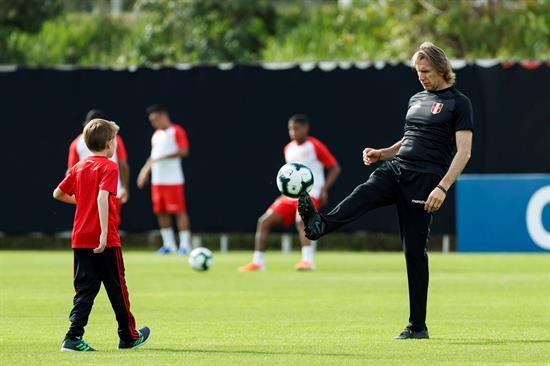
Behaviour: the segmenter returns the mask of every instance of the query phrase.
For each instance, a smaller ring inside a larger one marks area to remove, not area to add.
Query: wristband
[[[447,193],[447,190],[440,185],[437,185],[436,189],[437,188],[438,188],[444,192],[446,196]]]

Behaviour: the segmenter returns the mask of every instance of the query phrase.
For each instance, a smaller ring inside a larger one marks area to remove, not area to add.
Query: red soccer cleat
[[[316,267],[313,262],[308,261],[304,260],[299,261],[294,267],[296,270],[301,271],[312,271],[316,269]]]
[[[260,265],[256,263],[252,262],[248,264],[238,268],[238,271],[241,272],[260,272],[265,270],[265,265]]]

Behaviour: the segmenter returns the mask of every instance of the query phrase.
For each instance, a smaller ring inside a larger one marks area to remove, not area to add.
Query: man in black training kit
[[[412,57],[412,66],[416,69],[419,80],[425,90],[411,97],[408,106],[403,138],[388,148],[376,149],[368,147],[363,151],[363,160],[366,166],[381,161],[386,161],[373,172],[366,182],[361,184],[346,198],[327,214],[318,213],[307,194],[300,196],[298,210],[305,224],[306,237],[315,240],[358,218],[365,213],[376,208],[393,204],[397,205],[401,236],[407,267],[410,312],[409,323],[402,333],[396,339],[414,339],[429,338],[426,322],[426,311],[429,274],[427,250],[432,214],[439,210],[445,199],[448,190],[463,170],[470,157],[473,133],[473,114],[470,100],[454,87],[455,75],[443,50],[429,42],[424,42]]]

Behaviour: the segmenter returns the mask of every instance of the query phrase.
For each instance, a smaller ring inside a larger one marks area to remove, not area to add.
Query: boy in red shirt
[[[76,204],[76,210],[72,238],[72,246],[74,254],[74,285],[76,292],[70,317],[71,324],[61,347],[62,352],[79,352],[96,351],[82,338],[93,303],[102,283],[106,290],[118,323],[118,333],[120,340],[117,349],[133,349],[141,346],[148,341],[151,331],[147,326],[136,331],[134,318],[130,310],[129,298],[124,276],[124,267],[117,224],[116,201],[118,178],[118,165],[110,160],[115,150],[115,140],[119,127],[113,122],[100,119],[92,119],[85,127],[83,132],[84,140],[92,155],[73,166],[68,172],[65,178],[53,192],[53,198],[66,203]]]

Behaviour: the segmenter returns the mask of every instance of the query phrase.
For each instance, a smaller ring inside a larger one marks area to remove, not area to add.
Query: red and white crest
[[[433,114],[437,114],[440,113],[443,107],[443,103],[437,102],[433,102],[431,109],[431,113]]]

